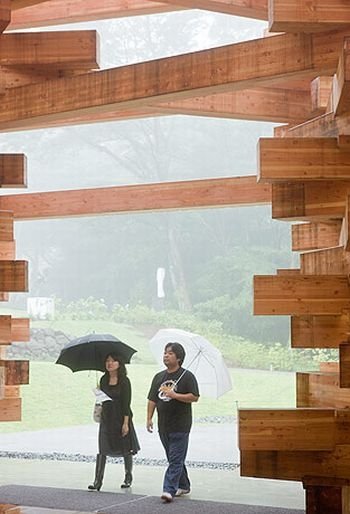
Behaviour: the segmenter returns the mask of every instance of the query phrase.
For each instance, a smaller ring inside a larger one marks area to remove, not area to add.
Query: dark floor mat
[[[164,505],[159,497],[136,495],[129,492],[123,493],[92,492],[86,491],[47,487],[36,487],[16,485],[0,486],[0,503],[9,503],[25,506],[82,511],[94,513],[115,514],[164,514],[166,508],[166,514],[179,514],[183,513],[200,514],[209,514],[213,513],[226,514],[304,514],[303,510],[268,507],[220,502],[193,500],[186,498],[177,498],[172,503]]]

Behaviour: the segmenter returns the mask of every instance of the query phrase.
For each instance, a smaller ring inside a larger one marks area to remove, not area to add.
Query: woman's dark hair
[[[174,342],[169,342],[165,347],[165,351],[169,349],[174,352],[179,362],[180,367],[182,365],[186,355],[185,351],[183,347],[180,343]]]
[[[119,362],[118,374],[118,378],[121,382],[126,378],[127,374],[127,372],[126,367],[122,358],[116,353],[112,352],[106,356],[105,361],[110,357],[115,361]],[[108,378],[108,374],[107,370],[105,374],[102,378],[104,377]]]

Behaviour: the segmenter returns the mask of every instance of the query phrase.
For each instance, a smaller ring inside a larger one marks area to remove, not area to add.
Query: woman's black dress
[[[130,407],[131,397],[131,385],[129,380],[126,376],[122,382],[115,385],[109,385],[109,381],[108,374],[104,374],[100,381],[100,387],[112,400],[103,401],[102,407],[102,412],[99,433],[99,453],[104,455],[113,456],[124,456],[130,454],[136,454],[140,449],[139,444],[132,420],[132,412]],[[129,416],[129,433],[123,438],[121,433],[124,416]]]

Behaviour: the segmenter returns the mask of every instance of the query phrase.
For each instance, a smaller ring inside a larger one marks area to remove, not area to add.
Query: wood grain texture
[[[292,225],[291,229],[292,243],[292,251],[307,251],[338,246],[339,242],[342,225],[342,220],[333,220],[328,222],[310,223],[301,223]]]
[[[274,32],[309,32],[330,30],[328,29],[332,28],[350,25],[350,13],[344,0],[332,0],[331,4],[328,0],[269,0],[268,16],[269,18],[269,29]]]
[[[16,220],[57,218],[114,213],[139,212],[145,211],[193,209],[207,207],[217,207],[243,205],[265,205],[271,202],[271,187],[267,184],[257,184],[256,176],[246,176],[229,178],[158,183],[104,188],[73,190],[17,195],[1,195],[0,200],[0,210],[10,210]]]
[[[299,34],[284,34],[270,38],[263,38],[250,41],[152,61],[65,78],[24,86],[19,90],[9,89],[3,97],[0,110],[0,128],[5,129],[14,128],[41,118],[48,123],[66,116],[130,109],[140,109],[152,100],[168,101],[193,97],[200,95],[245,89],[252,86],[270,84],[282,75],[295,77],[308,75],[313,78],[315,74],[335,70],[337,63],[333,52],[338,45],[337,37],[329,42],[333,49],[328,49],[322,60],[318,59],[316,52],[320,42],[313,41],[310,36]]]
[[[258,144],[258,180],[272,182],[283,181],[287,182],[290,181],[325,180],[350,179],[350,152],[346,147],[339,148],[337,138],[260,138]]]
[[[348,340],[350,336],[350,313],[341,313],[340,315],[320,316],[291,316],[291,348],[338,348],[340,343]]]
[[[98,41],[96,31],[90,30],[84,30],[80,31],[62,31],[17,33],[0,35],[0,66],[42,66],[63,69],[68,68],[86,70],[97,69],[99,66],[97,59],[97,45]]]
[[[254,315],[305,315],[309,314],[322,315],[328,315],[341,314],[344,309],[350,310],[350,287],[347,275],[322,276],[300,275],[289,276],[281,275],[272,276],[254,275]]]
[[[43,5],[34,6],[12,12],[12,17],[9,29],[21,29],[33,27],[54,25],[124,17],[140,15],[148,15],[183,10],[189,7],[224,13],[232,15],[265,20],[267,19],[267,0],[204,0],[192,1],[190,6],[186,6],[186,2],[157,2],[142,0],[126,0],[119,2],[112,0],[70,0],[51,0]]]

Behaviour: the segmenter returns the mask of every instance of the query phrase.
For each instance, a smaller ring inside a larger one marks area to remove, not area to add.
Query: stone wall
[[[22,359],[36,361],[55,361],[64,345],[66,345],[74,336],[66,334],[64,332],[51,329],[36,329],[34,328],[30,330],[31,336],[30,342],[24,343],[12,343],[12,345],[7,348],[7,359]]]

